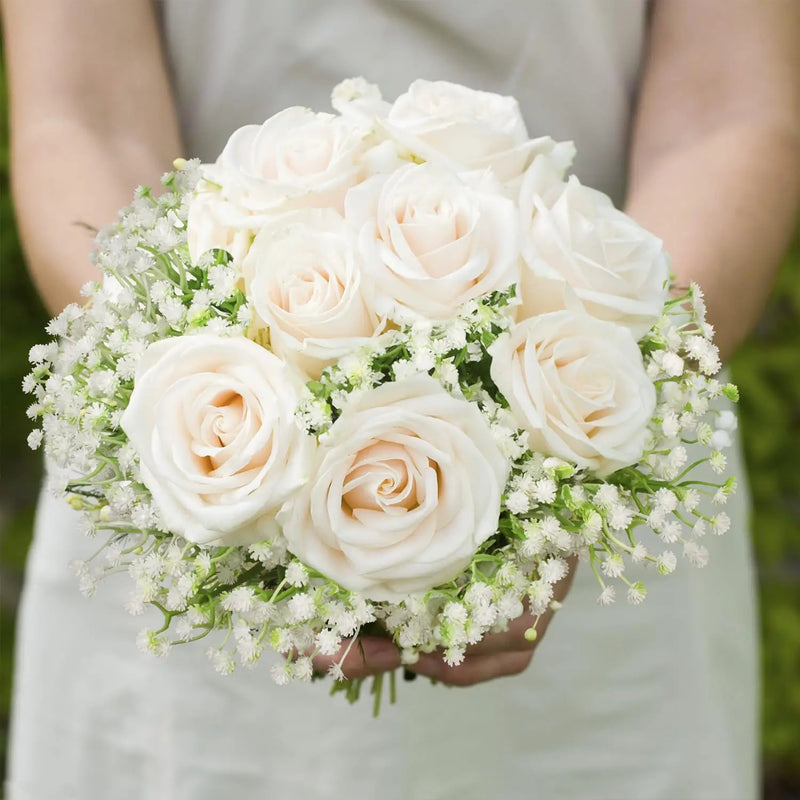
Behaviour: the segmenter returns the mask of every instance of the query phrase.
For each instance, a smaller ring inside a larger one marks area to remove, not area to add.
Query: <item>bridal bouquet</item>
[[[412,664],[421,652],[439,651],[450,666],[460,664],[466,648],[530,610],[530,639],[575,556],[597,574],[602,605],[624,592],[632,604],[645,600],[646,587],[626,574],[629,564],[651,564],[657,573],[671,573],[680,553],[700,567],[709,557],[701,537],[728,529],[728,516],[702,504],[722,505],[735,484],[722,476],[734,415],[710,404],[720,394],[735,400],[736,388],[713,379],[720,366],[699,287],[670,287],[669,265],[660,241],[615,207],[607,196],[565,175],[575,153],[571,143],[528,137],[516,100],[443,82],[417,81],[391,105],[362,78],[335,87],[332,115],[294,107],[234,132],[215,164],[177,161],[159,196],[142,187],[115,224],[98,235],[95,258],[105,280],[85,287],[86,305],[69,305],[47,328],[56,339],[31,351],[32,370],[23,387],[36,398],[29,414],[43,423],[28,439],[33,448],[43,442],[72,506],[84,512],[86,531],[102,540],[95,558],[74,565],[85,593],[107,572],[126,571],[134,583],[127,610],[139,615],[148,603],[163,613],[163,626],[141,632],[139,646],[158,655],[219,630],[208,656],[221,674],[256,662],[267,647],[283,655],[271,669],[277,683],[312,678],[314,654],[337,655],[365,630],[381,629]],[[353,699],[360,682],[345,680],[339,661],[330,671]],[[700,458],[688,463],[688,443],[705,448]],[[707,461],[719,480],[695,472]]]

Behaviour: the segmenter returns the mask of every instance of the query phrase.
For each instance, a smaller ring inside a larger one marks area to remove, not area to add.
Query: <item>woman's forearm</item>
[[[78,298],[81,285],[98,277],[88,258],[93,236],[91,229],[113,222],[117,209],[129,201],[138,184],[155,185],[174,157],[181,154],[178,127],[152,5],[146,0],[130,0],[120,4],[94,0],[73,0],[69,3],[51,3],[44,0],[3,0],[3,18],[9,71],[12,187],[20,236],[31,273],[46,304],[54,312]]]
[[[653,162],[632,186],[628,201],[628,213],[663,239],[680,286],[695,280],[705,292],[709,319],[716,328],[715,338],[723,359],[729,358],[757,321],[763,309],[779,265],[797,223],[800,206],[800,139],[781,129],[757,124],[724,127]]]
[[[663,239],[679,283],[696,282],[703,288],[723,359],[728,358],[752,328],[763,309],[782,256],[794,232],[800,208],[800,34],[800,5],[791,0],[656,0],[646,64],[634,127],[627,211]]]
[[[74,119],[41,126],[41,130],[31,131],[15,145],[12,158],[13,190],[19,231],[31,274],[48,308],[55,314],[68,303],[78,300],[81,285],[100,276],[89,258],[94,230],[113,221],[117,210],[131,200],[133,190],[138,184],[155,185],[169,165],[169,159],[137,147],[137,143],[113,143]]]

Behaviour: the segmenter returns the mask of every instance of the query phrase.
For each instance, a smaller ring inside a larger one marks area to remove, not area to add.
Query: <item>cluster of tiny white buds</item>
[[[608,523],[611,528],[616,531],[622,531],[628,529],[636,513],[634,509],[622,503],[617,503],[612,506],[608,513]]]
[[[270,636],[270,644],[276,652],[283,654],[289,653],[294,648],[294,642],[291,630],[287,628],[281,628],[277,627],[272,629]]]
[[[707,565],[709,558],[709,552],[706,548],[694,541],[690,540],[684,542],[683,554],[691,564],[701,568]]]
[[[359,625],[363,625],[373,621],[376,619],[375,607],[362,596],[353,594],[350,598],[350,605],[351,611]]]
[[[498,619],[505,621],[511,621],[520,617],[524,611],[524,607],[521,599],[513,590],[502,594],[498,600],[497,607]]]
[[[526,513],[530,508],[530,499],[527,493],[521,489],[515,489],[508,494],[505,501],[506,508],[512,513],[519,515]]]
[[[271,540],[264,540],[252,545],[247,549],[250,556],[268,568],[275,564],[276,556],[275,549]]]
[[[300,656],[292,663],[292,677],[302,682],[307,682],[311,680],[314,672],[313,663],[311,658],[307,656]]]
[[[609,509],[619,503],[619,489],[613,484],[604,483],[599,487],[594,496],[594,501],[597,506],[602,509]]]
[[[604,586],[600,594],[597,599],[597,603],[604,606],[612,604],[616,598],[616,591],[614,586],[609,584],[609,585]]]
[[[601,564],[601,570],[608,578],[618,578],[624,573],[624,562],[621,556],[615,553],[607,557]]]
[[[648,556],[647,548],[641,543],[637,543],[630,552],[630,557],[633,564],[641,564],[645,562]]]
[[[170,643],[164,636],[160,636],[150,629],[142,629],[137,636],[137,648],[143,653],[160,657],[164,657],[168,654],[170,647]]]
[[[291,662],[286,660],[274,665],[271,668],[270,673],[273,680],[278,686],[284,686],[291,682],[293,675],[293,671]]]
[[[675,510],[678,505],[678,499],[675,493],[669,489],[665,488],[661,488],[656,491],[653,499],[655,509],[663,513],[669,513]]]
[[[445,649],[443,659],[446,664],[451,667],[456,667],[463,663],[465,656],[465,649],[462,647],[453,646]]]
[[[539,578],[546,583],[551,584],[557,583],[568,575],[569,569],[567,562],[561,558],[551,557],[542,561],[539,565]]]
[[[553,478],[545,477],[535,481],[532,487],[531,492],[532,499],[538,503],[548,505],[553,503],[556,499],[557,485]]]
[[[316,638],[316,647],[322,655],[333,655],[338,652],[341,645],[342,638],[334,631],[326,627],[320,630]]]
[[[531,612],[536,615],[542,614],[549,606],[552,600],[553,594],[553,584],[543,580],[536,580],[528,587],[527,592],[530,603]]]
[[[696,510],[700,503],[700,494],[694,489],[689,488],[684,492],[681,504],[686,511],[690,513]]]
[[[659,533],[663,541],[668,544],[676,542],[680,539],[682,528],[681,523],[675,519],[664,521],[660,527]]]
[[[709,459],[709,463],[713,471],[717,474],[721,474],[725,471],[727,464],[727,460],[724,454],[720,451],[714,451]]]
[[[441,613],[442,619],[448,622],[454,623],[462,625],[466,623],[468,616],[468,611],[462,603],[452,602],[448,602],[445,606]]]
[[[711,523],[712,532],[717,535],[724,535],[730,528],[731,522],[729,516],[723,512],[713,516]]]
[[[483,605],[487,605],[493,600],[493,592],[491,586],[484,582],[479,581],[471,583],[464,595],[464,602],[468,605],[474,607]]]
[[[254,603],[255,595],[253,587],[245,586],[239,586],[230,591],[221,601],[220,605],[224,610],[233,612],[246,613],[252,609]]]
[[[597,511],[593,509],[588,514],[581,528],[581,533],[587,544],[597,542],[602,531],[603,518]]]
[[[656,563],[658,571],[662,574],[669,574],[674,571],[677,564],[677,559],[673,551],[666,550],[656,557]]]
[[[665,375],[671,378],[678,377],[683,374],[684,368],[684,361],[680,356],[673,352],[667,351],[660,351],[659,355],[661,355],[660,362],[661,369]],[[659,359],[654,359],[657,363]]]
[[[308,572],[304,565],[301,562],[292,560],[287,567],[285,575],[287,582],[294,587],[303,587],[308,583],[309,577]]]
[[[335,611],[330,617],[330,621],[335,631],[342,637],[346,637],[353,636],[357,631],[359,627],[359,623],[354,613],[350,610],[343,606]]]
[[[628,588],[627,595],[627,601],[634,605],[639,605],[645,600],[647,591],[644,585],[639,580]]]
[[[124,609],[132,616],[139,616],[143,614],[145,609],[145,603],[144,601],[138,592],[133,592],[126,600],[124,604]]]

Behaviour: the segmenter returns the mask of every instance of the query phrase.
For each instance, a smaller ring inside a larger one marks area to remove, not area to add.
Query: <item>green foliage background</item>
[[[763,748],[766,796],[771,799],[798,797],[800,789],[800,465],[800,235],[784,262],[770,305],[756,332],[738,353],[731,367],[741,391],[741,423],[754,504],[753,531],[760,573],[763,679]],[[0,434],[2,481],[0,488],[0,772],[5,756],[11,681],[14,617],[33,520],[33,508],[41,472],[40,458],[25,446],[30,425],[24,413],[28,400],[20,391],[20,380],[27,370],[27,352],[31,345],[42,340],[46,315],[27,277],[15,231],[8,179],[8,142],[4,67],[0,53],[0,355],[0,391],[2,423]]]

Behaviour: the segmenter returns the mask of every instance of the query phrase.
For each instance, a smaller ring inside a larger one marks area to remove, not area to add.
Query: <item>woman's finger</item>
[[[313,661],[315,672],[326,673],[333,664],[340,664],[345,677],[349,679],[375,675],[392,670],[400,666],[400,653],[391,640],[383,637],[365,636],[359,638],[354,642],[347,639],[337,653],[331,656],[318,655],[314,657]]]
[[[534,625],[535,617],[527,612],[509,624],[508,631],[488,634],[479,642],[466,648],[466,656],[480,655],[482,656],[505,652],[533,651],[539,638],[546,628],[552,614],[549,610],[541,616],[536,625],[537,639],[532,642],[525,638],[525,632]]]
[[[461,665],[453,667],[446,665],[439,654],[422,655],[417,663],[407,668],[413,672],[423,675],[451,686],[469,686],[496,678],[518,674],[526,669],[532,659],[532,651],[507,652],[481,656],[467,656]]]
[[[507,631],[487,635],[479,642],[466,648],[466,656],[481,655],[513,651],[532,651],[544,635],[553,617],[553,611],[548,608],[537,620],[530,612],[526,601],[524,614],[510,622]],[[574,571],[576,564],[576,557],[571,557],[567,559],[569,566],[569,571],[566,576],[554,585],[553,599],[557,601],[563,600],[570,588],[574,575]],[[531,641],[525,638],[526,631],[533,626],[535,621],[536,637]]]

